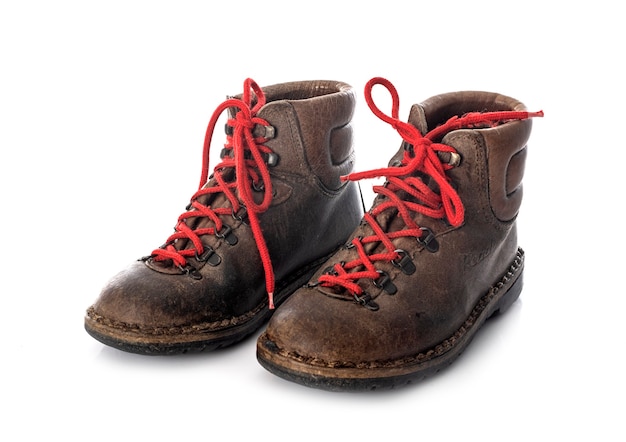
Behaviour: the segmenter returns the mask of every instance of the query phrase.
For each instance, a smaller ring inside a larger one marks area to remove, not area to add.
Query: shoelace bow
[[[201,241],[202,235],[217,235],[222,231],[223,223],[220,216],[229,215],[235,216],[241,209],[245,208],[265,273],[266,285],[270,309],[274,309],[273,294],[275,285],[273,268],[268,249],[259,221],[258,215],[268,209],[271,203],[273,190],[269,171],[263,155],[273,153],[268,147],[263,145],[269,139],[264,137],[254,137],[253,130],[257,125],[270,126],[266,120],[256,116],[257,112],[266,104],[266,98],[261,88],[251,79],[245,79],[242,99],[230,98],[223,102],[214,112],[208,124],[204,142],[202,171],[198,190],[192,197],[188,210],[179,217],[173,234],[168,238],[164,246],[153,251],[151,257],[156,261],[170,260],[183,271],[188,258],[203,255],[206,246]],[[232,155],[222,155],[222,161],[214,169],[215,186],[206,187],[209,175],[210,146],[215,126],[221,114],[231,107],[237,111],[234,117],[228,120],[227,142],[224,146],[225,151],[230,151]],[[202,196],[223,193],[232,207],[211,207],[199,201]],[[198,226],[197,218],[211,219],[213,226],[192,229],[189,221]],[[265,189],[261,203],[256,203],[253,196],[253,187]],[[190,240],[193,247],[178,249],[175,243],[180,240]],[[224,177],[224,170],[235,169],[235,180],[229,180]],[[256,104],[252,105],[252,92],[256,97]]]
[[[411,148],[406,149],[400,165],[351,174],[341,179],[353,181],[370,178],[386,177],[386,185],[373,187],[374,192],[387,198],[363,216],[373,231],[372,236],[354,238],[351,242],[359,257],[349,262],[335,264],[331,271],[318,277],[318,284],[328,287],[340,287],[350,292],[358,303],[362,301],[360,297],[364,292],[357,282],[361,279],[377,280],[381,275],[374,264],[379,261],[392,262],[402,258],[392,241],[401,237],[414,237],[419,239],[427,234],[414,220],[412,214],[419,213],[435,219],[446,219],[453,226],[458,227],[463,223],[465,214],[462,201],[446,175],[446,171],[455,166],[441,162],[438,151],[458,155],[453,147],[434,141],[442,139],[445,134],[455,129],[491,126],[514,120],[543,116],[543,112],[525,112],[511,111],[470,113],[461,117],[455,116],[423,136],[415,126],[398,119],[399,105],[399,96],[394,86],[385,78],[375,77],[365,85],[365,96],[368,106],[374,114],[394,128]],[[389,209],[395,209],[407,228],[388,232],[377,223],[376,216]],[[371,92],[375,85],[383,85],[392,96],[392,116],[384,114],[374,103]],[[385,250],[369,255],[364,246],[371,243],[382,243]],[[425,175],[435,182],[438,193],[420,177]],[[415,200],[408,201],[397,194],[402,191]]]

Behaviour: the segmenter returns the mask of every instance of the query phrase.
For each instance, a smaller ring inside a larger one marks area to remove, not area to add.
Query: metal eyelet
[[[273,152],[269,153],[264,154],[265,160],[266,163],[268,167],[274,167],[278,165],[280,159],[279,155]]]
[[[391,261],[393,265],[401,269],[404,274],[410,275],[416,272],[416,267],[412,260],[407,252],[401,249],[396,249],[395,253],[400,256],[395,260]]]
[[[185,274],[189,276],[193,279],[196,280],[200,280],[203,278],[199,271],[193,267],[188,265],[189,266],[183,267],[179,265],[178,268]]]
[[[239,210],[238,210],[236,214],[234,211],[231,211],[232,218],[236,221],[238,221],[242,223],[244,223],[244,219],[247,218],[247,210],[245,206],[241,206]]]
[[[252,130],[252,135],[256,138],[262,138],[267,140],[275,138],[277,130],[274,126],[261,124],[257,123]]]
[[[238,240],[237,236],[233,233],[232,229],[233,228],[228,225],[224,224],[223,227],[219,233],[218,231],[215,235],[217,238],[224,239],[228,244],[232,246],[236,244],[237,244]]]
[[[264,125],[263,127],[264,129],[264,133],[263,137],[268,139],[272,139],[276,137],[276,129],[274,126],[268,125]]]
[[[427,250],[432,253],[439,251],[439,244],[433,232],[429,228],[425,227],[421,227],[420,230],[423,232],[421,236],[417,238],[417,242],[421,245]]]
[[[259,184],[253,181],[252,183],[252,187],[254,191],[259,192],[263,191],[265,188],[264,184],[262,183]]]
[[[355,302],[367,308],[372,311],[376,311],[379,310],[379,305],[375,302],[372,299],[371,295],[365,292],[363,292],[361,296],[354,294],[353,297]]]
[[[359,241],[359,243],[362,239],[362,236],[358,236],[352,240],[344,245],[344,249],[351,249],[355,247],[354,243],[353,242],[355,239]]]
[[[334,268],[334,266],[332,265],[325,268],[322,273],[325,274],[333,276],[337,276],[338,274]]]
[[[258,184],[254,182],[252,182],[252,187],[255,192],[263,192],[265,189],[265,185],[262,183]],[[272,196],[274,199],[278,193],[275,187],[272,190]]]
[[[455,152],[450,152],[450,158],[447,164],[453,167],[458,167],[461,163],[461,159],[462,159],[461,155]]]
[[[390,295],[393,295],[397,293],[397,287],[393,283],[388,273],[381,270],[377,270],[380,276],[377,279],[372,281],[374,286],[378,288],[383,290]]]
[[[196,252],[195,259],[199,262],[205,262],[214,267],[221,263],[221,258],[212,247],[208,246],[204,246],[204,252],[199,256]]]

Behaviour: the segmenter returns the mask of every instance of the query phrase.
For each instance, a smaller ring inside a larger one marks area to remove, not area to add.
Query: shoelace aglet
[[[271,310],[275,309],[275,307],[273,297],[273,292],[268,292],[269,308]]]

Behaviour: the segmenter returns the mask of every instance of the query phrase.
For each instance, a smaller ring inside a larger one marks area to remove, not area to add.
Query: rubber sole
[[[244,339],[256,331],[266,323],[275,311],[269,309],[266,300],[254,310],[240,317],[216,323],[194,324],[181,327],[164,327],[147,331],[137,326],[125,324],[119,324],[98,315],[92,308],[88,309],[84,322],[84,326],[87,333],[100,342],[108,346],[127,352],[146,355],[171,355],[211,351],[232,345]],[[278,284],[274,299],[276,307],[286,300],[289,296],[310,279],[321,264],[326,261],[328,257],[324,257],[300,269]]]
[[[394,389],[418,382],[435,374],[453,363],[465,349],[482,326],[491,316],[504,312],[519,298],[523,285],[523,274],[524,256],[523,251],[519,248],[517,256],[511,265],[508,272],[480,299],[465,322],[452,336],[429,350],[399,361],[389,361],[383,365],[367,364],[367,368],[339,368],[318,364],[314,365],[306,363],[300,358],[291,357],[287,352],[280,349],[264,332],[259,338],[257,346],[257,359],[262,366],[270,372],[284,379],[313,388],[331,391],[365,391]]]

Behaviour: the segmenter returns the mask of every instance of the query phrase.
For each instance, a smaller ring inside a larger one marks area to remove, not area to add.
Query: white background
[[[0,186],[1,228],[0,335],[2,339],[0,439],[5,441],[78,440],[384,440],[401,437],[410,440],[624,440],[624,307],[623,264],[624,66],[624,24],[616,2],[427,2],[373,1],[256,2],[72,1],[0,2]],[[83,314],[110,276],[164,241],[198,184],[204,131],[211,114],[227,95],[239,93],[247,76],[264,85],[296,80],[330,79],[348,82],[358,91],[358,107],[354,122],[359,171],[384,165],[400,143],[399,135],[369,112],[362,95],[363,85],[373,76],[384,76],[395,84],[400,94],[401,116],[406,119],[411,104],[443,92],[468,89],[496,91],[520,99],[532,110],[544,109],[546,118],[534,121],[524,186],[525,198],[519,220],[520,244],[527,252],[524,292],[508,314],[489,322],[461,358],[450,369],[416,386],[384,393],[346,394],[317,391],[275,378],[255,361],[255,337],[224,351],[180,357],[144,357],[109,349],[83,331]]]

